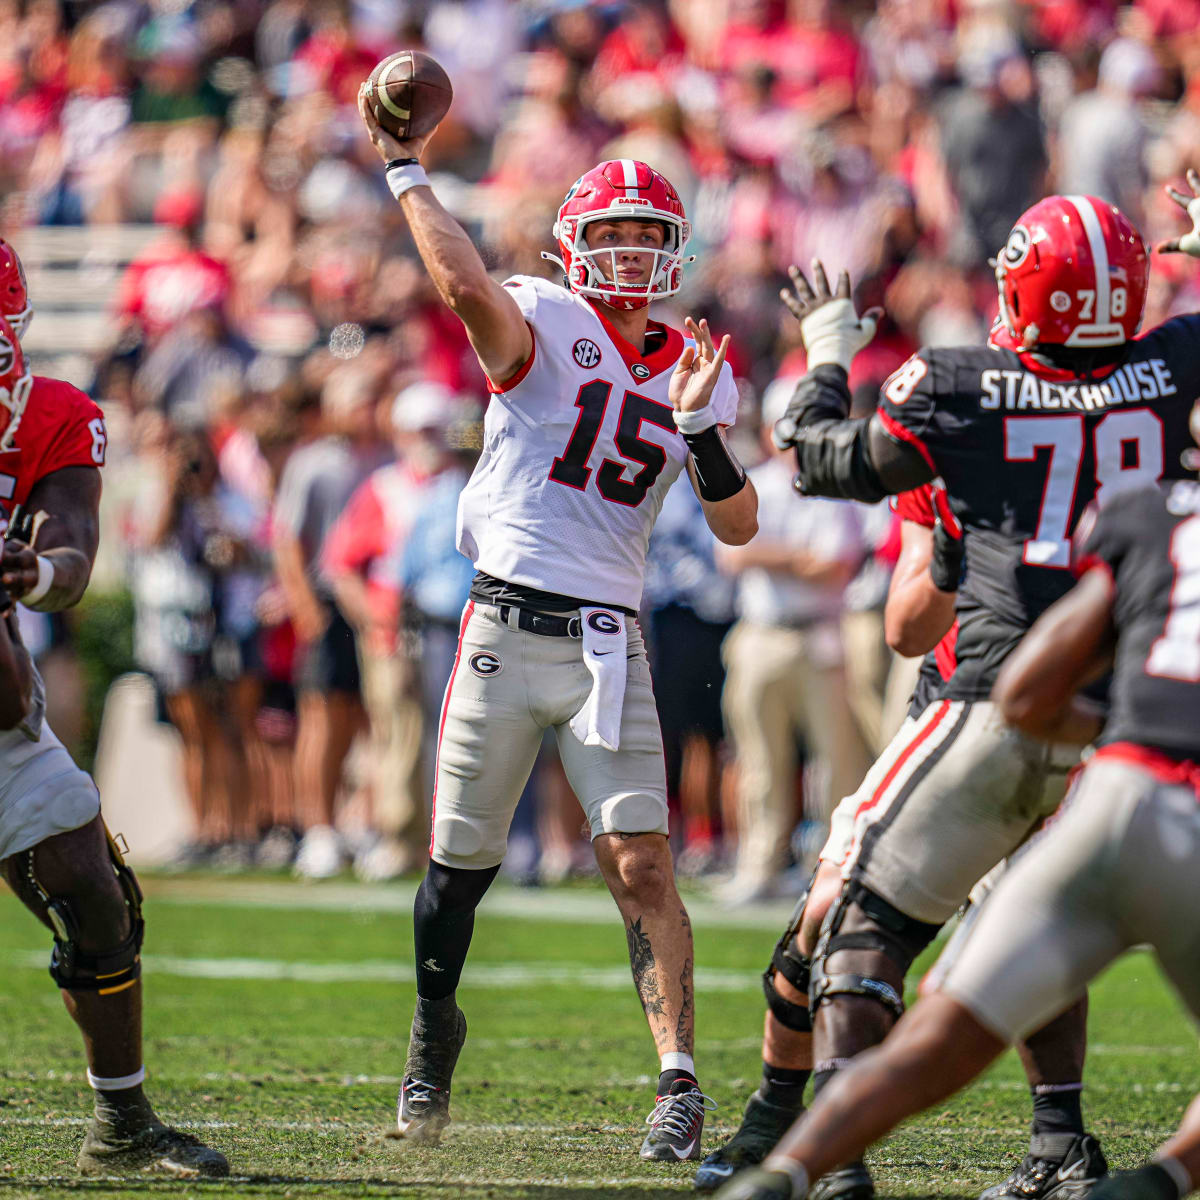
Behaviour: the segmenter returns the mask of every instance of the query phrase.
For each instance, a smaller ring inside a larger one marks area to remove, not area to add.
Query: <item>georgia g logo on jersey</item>
[[[0,376],[7,375],[13,368],[15,361],[15,349],[6,336],[0,333]]]

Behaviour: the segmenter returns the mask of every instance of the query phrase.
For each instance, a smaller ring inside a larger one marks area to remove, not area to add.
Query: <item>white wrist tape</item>
[[[123,1077],[109,1078],[95,1076],[89,1068],[87,1072],[88,1083],[94,1090],[107,1091],[114,1091],[125,1090],[140,1085],[146,1077],[146,1072],[144,1066],[133,1073]]]
[[[31,607],[43,598],[48,592],[54,581],[54,566],[52,561],[45,556],[38,554],[38,577],[36,586],[19,599],[28,607]]]
[[[717,424],[717,419],[711,403],[700,409],[687,412],[676,410],[673,415],[676,426],[680,434],[689,435],[697,434]]]
[[[393,167],[387,171],[385,177],[389,188],[397,201],[407,191],[414,187],[423,185],[428,186],[429,182],[424,168],[418,163]]]
[[[792,1186],[792,1195],[795,1200],[802,1200],[806,1195],[811,1184],[806,1169],[800,1164],[789,1158],[781,1156],[769,1156],[762,1164],[763,1169],[770,1171],[777,1171],[785,1174],[790,1178]]]
[[[1180,249],[1191,256],[1200,258],[1200,196],[1189,203],[1186,209],[1188,217],[1194,222],[1192,231],[1180,238]]]
[[[854,356],[869,343],[875,334],[876,324],[874,317],[859,318],[850,299],[837,299],[824,303],[801,321],[801,331],[807,354],[807,370],[823,365],[839,365],[848,372]]]

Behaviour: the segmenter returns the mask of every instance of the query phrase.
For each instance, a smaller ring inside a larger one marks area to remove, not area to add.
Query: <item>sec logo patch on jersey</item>
[[[573,358],[578,365],[586,369],[590,369],[596,366],[601,360],[601,351],[597,344],[588,338],[580,338],[573,345]]]

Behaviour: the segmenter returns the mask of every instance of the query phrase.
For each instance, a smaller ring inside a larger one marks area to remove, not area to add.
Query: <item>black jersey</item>
[[[922,349],[885,381],[874,419],[891,439],[920,453],[929,475],[944,480],[952,508],[966,530],[966,568],[958,596],[957,666],[939,694],[954,699],[983,699],[989,694],[999,667],[1037,616],[1072,586],[1070,535],[1091,499],[1104,498],[1128,486],[1185,477],[1180,454],[1192,447],[1187,418],[1200,390],[1200,314],[1172,319],[1132,343],[1118,367],[1095,379],[1083,379],[1033,365],[1026,356],[990,347]],[[806,491],[827,492],[835,475],[849,480],[849,495],[861,488],[835,460],[801,446],[800,463]],[[805,380],[823,376],[814,386],[829,394],[832,368],[820,368]],[[854,460],[861,476],[862,455]]]
[[[1109,700],[1110,710],[1099,744],[1132,743],[1164,752],[1174,758],[1200,762],[1200,483],[1188,481],[1131,490],[1103,506],[1091,531],[1081,525],[1082,554],[1076,571],[1101,564],[1111,572],[1114,587],[1113,616],[1117,642]]]

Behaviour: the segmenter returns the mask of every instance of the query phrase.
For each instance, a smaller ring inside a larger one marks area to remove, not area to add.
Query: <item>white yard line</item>
[[[144,880],[148,900],[155,904],[201,904],[210,906],[344,912],[411,913],[417,884],[409,882],[393,884],[305,883],[284,881],[222,879],[204,880],[159,878]],[[576,891],[569,889],[521,889],[500,887],[488,893],[480,907],[479,915],[588,924],[618,924],[620,919],[612,899],[603,891]],[[705,898],[684,898],[694,925],[780,932],[796,902],[786,899],[742,909],[730,909]]]
[[[406,963],[386,960],[319,963],[245,957],[211,958],[144,955],[143,964],[148,973],[180,977],[225,980],[284,980],[313,983],[407,983],[415,981],[415,969]],[[623,991],[633,988],[628,966],[601,967],[575,963],[522,963],[506,964],[488,963],[468,964],[463,977],[463,986],[496,989],[527,989],[532,986],[559,985],[602,990]],[[716,968],[698,968],[695,973],[696,988],[709,991],[732,992],[757,992],[761,986],[756,972]],[[10,966],[45,970],[46,954],[41,951],[23,951],[2,958]]]

